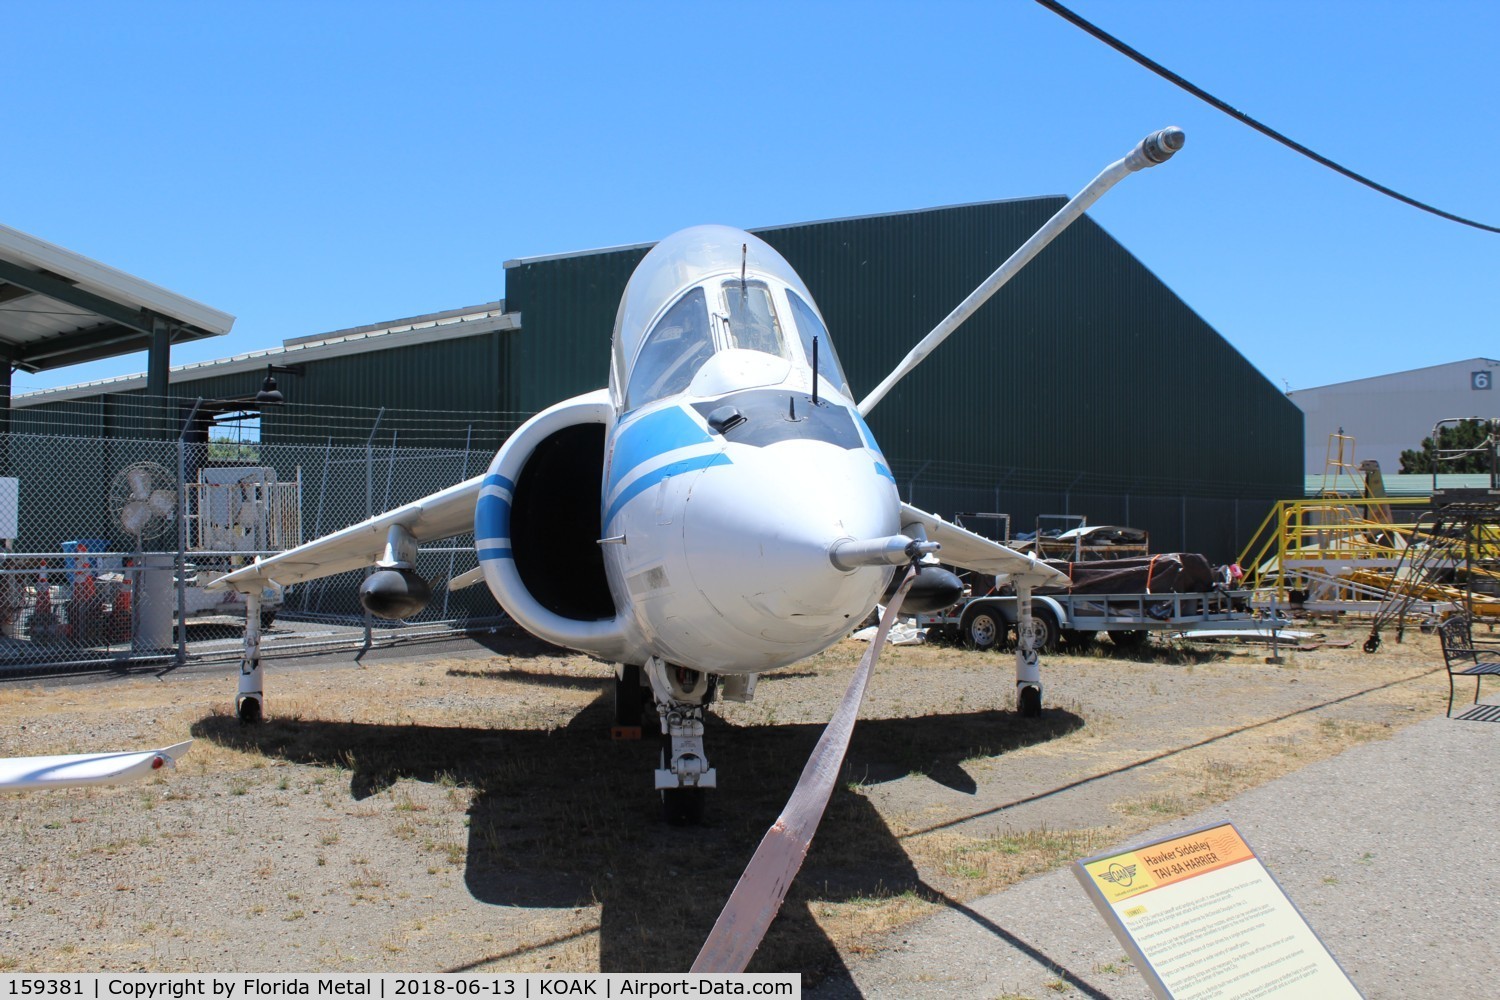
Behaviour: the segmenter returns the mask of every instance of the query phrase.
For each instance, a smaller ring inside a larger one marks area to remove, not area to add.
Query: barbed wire
[[[1186,484],[1179,478],[1139,475],[1119,476],[1087,470],[1065,469],[1050,470],[1007,467],[937,460],[913,460],[893,461],[892,472],[904,493],[908,485],[997,489],[1002,493],[1010,491],[1069,491],[1077,493],[1117,494],[1134,493],[1143,495],[1217,499],[1260,497],[1273,491],[1263,482],[1198,481]]]
[[[426,410],[296,403],[262,406],[249,399],[221,399],[175,396],[163,397],[134,393],[107,393],[81,399],[17,401],[9,416],[11,433],[144,439],[177,438],[184,435],[190,440],[278,441],[292,443],[373,443],[495,448],[531,414],[516,412]]]

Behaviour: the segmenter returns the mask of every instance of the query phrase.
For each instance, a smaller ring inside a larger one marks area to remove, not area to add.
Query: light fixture
[[[284,394],[278,389],[277,382],[274,376],[276,373],[291,374],[301,376],[306,372],[303,365],[285,365],[267,364],[267,372],[262,388],[255,396],[255,403],[262,405],[279,405],[285,402]]]

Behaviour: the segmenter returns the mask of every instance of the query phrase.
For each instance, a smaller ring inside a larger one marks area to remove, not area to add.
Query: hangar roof
[[[520,315],[506,312],[504,299],[477,305],[284,340],[282,346],[209,361],[173,366],[170,370],[171,383],[264,369],[267,364],[296,363],[389,349],[413,343],[431,343],[497,331],[520,329]],[[112,393],[132,392],[147,387],[145,374],[132,374],[19,394],[12,399],[16,408]]]
[[[165,320],[172,344],[228,333],[235,317],[25,233],[0,225],[0,354],[6,355],[13,368],[33,372],[149,349],[155,321]]]

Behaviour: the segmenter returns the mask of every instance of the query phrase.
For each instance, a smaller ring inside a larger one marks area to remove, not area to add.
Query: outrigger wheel
[[[256,725],[264,721],[263,707],[260,698],[246,697],[239,702],[237,714],[240,722],[247,725]]]
[[[1018,711],[1021,716],[1027,718],[1039,718],[1042,712],[1041,701],[1041,692],[1039,687],[1032,685],[1024,685],[1018,689]]]

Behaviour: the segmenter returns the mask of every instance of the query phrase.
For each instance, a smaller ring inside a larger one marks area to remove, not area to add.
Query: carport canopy
[[[0,352],[8,362],[3,371],[3,408],[8,410],[11,371],[36,372],[141,351],[149,351],[147,394],[166,397],[171,345],[229,333],[235,318],[230,315],[25,233],[0,225]]]

